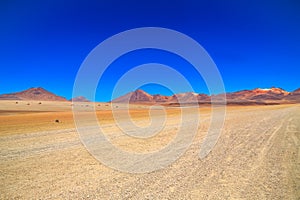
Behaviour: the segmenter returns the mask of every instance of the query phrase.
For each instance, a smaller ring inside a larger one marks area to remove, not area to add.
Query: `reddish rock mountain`
[[[83,96],[77,96],[79,97],[75,97],[71,99],[70,100],[70,101],[75,102],[91,102],[91,101],[87,99]]]
[[[7,94],[4,94],[0,95],[0,100],[29,100],[48,101],[67,101],[66,98],[56,95],[40,87],[36,88],[30,88],[30,89],[19,92]]]

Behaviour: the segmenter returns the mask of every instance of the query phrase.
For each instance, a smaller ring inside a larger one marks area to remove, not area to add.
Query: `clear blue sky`
[[[170,1],[156,0],[146,1],[136,0],[120,1],[113,0],[101,1],[63,1],[59,0],[47,1],[1,0],[0,5],[0,53],[0,94],[13,92],[40,86],[62,96],[70,98],[72,94],[73,83],[81,63],[92,49],[105,39],[122,31],[133,28],[150,26],[167,28],[179,31],[193,38],[201,44],[211,56],[217,65],[225,83],[225,87],[228,92],[259,87],[267,88],[273,86],[281,87],[289,91],[300,88],[300,4],[298,0],[278,0],[212,1],[205,0],[181,1],[174,0]],[[192,81],[198,80],[188,68],[185,62],[166,52],[151,50],[143,52],[138,51],[117,60],[107,72],[103,78],[106,88],[100,88],[105,92],[95,100],[104,101],[109,101],[111,87],[124,70],[119,69],[121,65],[132,66],[154,61],[173,66],[182,73],[187,74]],[[154,93],[171,94],[168,90],[157,87],[146,86],[147,92]],[[207,92],[205,87],[200,84],[196,88],[197,93]]]

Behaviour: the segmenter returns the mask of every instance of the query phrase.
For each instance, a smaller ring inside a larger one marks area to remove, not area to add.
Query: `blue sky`
[[[2,0],[0,4],[0,21],[1,25],[0,38],[1,42],[0,49],[0,93],[8,93],[23,90],[28,88],[41,86],[59,95],[71,98],[74,80],[82,62],[92,49],[110,36],[129,29],[148,26],[169,28],[184,33],[199,42],[207,51],[213,59],[222,75],[225,87],[228,92],[259,87],[265,88],[274,86],[281,87],[289,91],[299,88],[300,62],[300,4],[298,0],[248,1],[176,1],[165,1],[161,0],[141,1],[134,0],[124,1],[111,0],[107,1],[20,1]],[[153,50],[145,50],[131,53],[116,60],[103,76],[101,94],[96,96],[96,101],[110,101],[112,87],[120,76],[135,65],[150,62],[159,62],[170,65],[184,74],[192,83],[196,92],[207,93],[207,89],[201,78],[194,74],[189,64],[177,57],[166,52]],[[171,94],[167,88],[148,86],[142,87],[151,93]],[[179,83],[176,92],[182,91]]]

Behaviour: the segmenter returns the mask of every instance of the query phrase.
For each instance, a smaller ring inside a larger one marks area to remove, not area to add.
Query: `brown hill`
[[[79,97],[75,97],[69,100],[69,101],[76,102],[91,102],[91,101],[87,99],[83,96],[77,96]]]
[[[66,98],[56,95],[40,87],[36,87],[38,88],[32,88],[19,92],[4,94],[0,95],[0,100],[30,100],[49,101],[67,101]]]

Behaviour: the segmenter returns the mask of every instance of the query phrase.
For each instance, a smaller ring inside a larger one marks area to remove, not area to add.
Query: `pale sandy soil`
[[[300,199],[300,105],[228,107],[224,129],[216,146],[208,156],[202,160],[198,157],[199,149],[208,128],[210,119],[210,108],[201,109],[201,120],[198,132],[191,146],[182,157],[165,169],[143,174],[133,174],[116,171],[101,164],[94,157],[89,154],[80,141],[73,122],[70,102],[57,104],[52,102],[32,102],[28,106],[26,101],[16,104],[11,101],[0,102],[0,121],[0,199],[108,199]],[[173,139],[178,129],[177,125],[180,119],[180,110],[173,108],[167,109],[167,117],[166,125],[162,132],[154,137],[147,139],[132,138],[121,134],[113,120],[110,109],[110,105],[102,104],[97,107],[97,115],[100,121],[104,124],[103,128],[111,139],[113,144],[127,151],[140,152],[149,152],[163,147]],[[134,106],[131,114],[137,125],[144,126],[150,123],[147,106]],[[82,115],[90,108],[82,103]],[[153,111],[154,118],[162,117],[159,111]],[[125,112],[120,105],[118,113]],[[59,119],[61,123],[54,123],[55,119]],[[87,121],[87,126],[92,125]],[[32,110],[37,112],[28,112]]]

